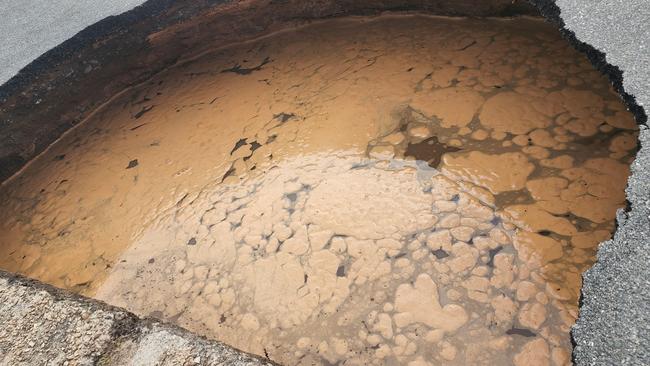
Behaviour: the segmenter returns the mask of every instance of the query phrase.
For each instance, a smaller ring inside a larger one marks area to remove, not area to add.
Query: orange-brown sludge
[[[375,18],[329,20],[216,51],[157,75],[150,81],[115,98],[2,187],[0,266],[148,315],[174,322],[194,331],[285,364],[403,364],[413,366],[445,364],[565,365],[571,363],[569,330],[577,315],[581,273],[593,262],[597,244],[612,235],[616,210],[625,204],[624,187],[636,146],[635,122],[604,79],[550,27],[537,20],[466,20],[413,16],[384,16]]]

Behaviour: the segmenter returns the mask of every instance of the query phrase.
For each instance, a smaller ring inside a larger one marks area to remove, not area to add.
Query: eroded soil
[[[563,365],[571,363],[569,329],[576,319],[582,272],[593,263],[597,244],[612,235],[616,210],[625,205],[624,188],[636,146],[636,124],[607,82],[550,27],[538,20],[463,20],[415,16],[385,16],[324,21],[209,53],[159,74],[145,84],[122,93],[72,131],[1,188],[0,266],[134,311],[174,322],[194,331],[285,364],[406,364],[411,366],[468,364]]]

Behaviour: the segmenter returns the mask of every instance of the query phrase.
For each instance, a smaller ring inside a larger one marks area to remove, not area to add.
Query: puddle
[[[467,364],[564,365],[571,363],[569,330],[577,316],[582,272],[593,263],[597,243],[610,237],[617,209],[625,205],[624,188],[636,146],[636,124],[607,82],[549,26],[538,20],[465,20],[415,16],[385,16],[324,21],[210,53],[165,72],[116,97],[1,188],[0,267],[127,308],[137,314],[157,317],[284,364],[463,365]]]

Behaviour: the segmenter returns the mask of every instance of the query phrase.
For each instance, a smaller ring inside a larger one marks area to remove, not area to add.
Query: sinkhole
[[[286,365],[364,365],[571,364],[570,329],[578,316],[582,272],[594,263],[597,246],[614,233],[616,210],[626,205],[624,189],[637,146],[637,124],[609,82],[549,24],[539,17],[457,18],[405,12],[366,16],[346,16],[298,23],[238,43],[203,43],[196,54],[150,75],[145,80],[114,95],[2,184],[0,191],[0,267],[147,316],[162,319],[237,348]],[[153,42],[174,36],[163,30],[149,38]]]

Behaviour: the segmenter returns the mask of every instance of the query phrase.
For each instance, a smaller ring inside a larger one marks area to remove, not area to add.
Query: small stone
[[[336,274],[337,277],[345,277],[346,272],[345,271],[345,267],[344,265],[340,265],[337,269]]]
[[[139,164],[138,159],[134,159],[129,162],[127,167],[125,168],[127,169],[131,169],[137,167]]]

